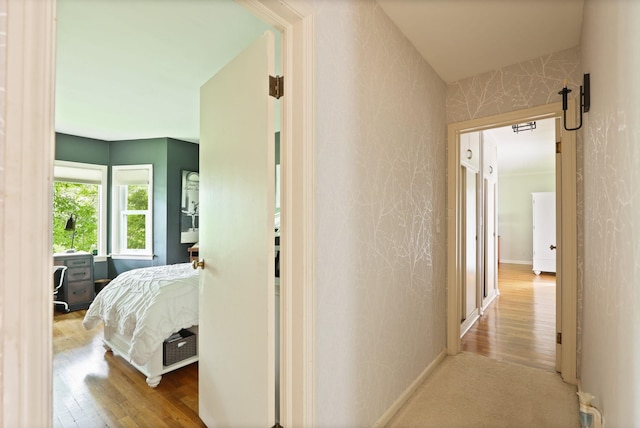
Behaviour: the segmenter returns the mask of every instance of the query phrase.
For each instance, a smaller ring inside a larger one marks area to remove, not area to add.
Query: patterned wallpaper
[[[586,117],[584,140],[584,160],[585,262],[583,346],[582,367],[582,388],[596,397],[594,404],[603,412],[607,426],[616,427],[637,426],[640,419],[640,371],[638,367],[640,356],[640,115],[638,76],[640,72],[640,57],[627,54],[636,51],[640,37],[640,3],[623,0],[587,0],[585,4],[583,28],[583,68],[591,74],[592,106]]]
[[[459,122],[562,101],[558,93],[563,85],[563,80],[567,79],[568,87],[573,90],[571,96],[576,96],[582,77],[580,66],[580,54],[578,48],[573,48],[475,76],[449,84],[447,92],[447,123]]]
[[[563,86],[563,81],[567,79],[567,85],[572,91],[569,97],[576,98],[583,78],[580,49],[577,47],[543,56],[529,61],[509,66],[449,84],[447,90],[447,123],[463,121],[505,113],[561,101],[561,96],[557,94]],[[584,271],[584,170],[582,135],[581,129],[577,134],[577,229],[578,251],[577,272],[578,335],[577,339],[578,375],[580,370],[582,347],[582,323]]]
[[[349,1],[316,1],[317,79],[317,379],[317,426],[346,427],[372,426],[446,346],[446,277],[445,84],[402,35],[374,1]]]

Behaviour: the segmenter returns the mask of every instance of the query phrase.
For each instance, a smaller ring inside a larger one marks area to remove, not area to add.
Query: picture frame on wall
[[[181,210],[180,223],[181,232],[180,243],[197,243],[199,232],[199,173],[195,171],[182,170]]]

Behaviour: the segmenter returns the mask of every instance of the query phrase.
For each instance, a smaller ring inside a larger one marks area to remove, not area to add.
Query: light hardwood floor
[[[53,381],[54,427],[201,427],[205,426],[198,417],[198,367],[196,363],[164,375],[158,387],[154,389],[147,386],[144,376],[120,357],[106,351],[102,344],[102,326],[87,331],[81,325],[85,310],[65,314],[56,312],[54,319],[53,336]]]
[[[197,415],[198,398],[197,363],[165,375],[156,390],[146,386],[145,377],[121,358],[104,349],[101,342],[102,327],[86,331],[81,324],[85,311],[77,311],[66,314],[56,312],[53,331],[54,371],[54,427],[205,427]],[[499,285],[501,293],[481,318],[462,339],[462,350],[476,353],[496,359],[554,371],[555,347],[555,276],[549,274],[533,275],[530,266],[501,264],[499,270]]]
[[[473,352],[499,360],[555,371],[555,315],[556,289],[555,275],[546,273],[536,276],[529,265],[499,264],[499,295],[477,322],[462,339],[460,348],[464,351]]]

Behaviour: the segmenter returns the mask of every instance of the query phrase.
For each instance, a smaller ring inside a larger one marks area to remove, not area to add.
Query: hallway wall
[[[640,87],[637,80],[640,73],[640,58],[638,51],[640,36],[640,2],[624,0],[585,0],[582,38],[583,70],[591,75],[591,111],[585,115],[584,146],[584,184],[585,240],[582,378],[582,388],[596,396],[595,403],[603,412],[608,427],[637,426],[640,416],[640,371],[637,366],[640,358],[640,241]]]
[[[532,264],[533,256],[533,221],[532,192],[555,192],[555,173],[517,174],[499,174],[498,183],[498,234],[500,238],[500,263]]]
[[[532,107],[561,102],[561,96],[557,94],[563,86],[563,80],[567,79],[567,87],[573,91],[568,97],[576,99],[582,81],[581,54],[580,47],[575,47],[489,72],[456,82],[450,83],[447,88],[447,123],[451,123],[516,111]],[[577,306],[577,331],[577,353],[578,357],[577,370],[579,377],[582,348],[581,342],[584,270],[584,240],[583,177],[584,177],[582,131],[577,131],[576,163],[577,199]]]
[[[446,347],[446,276],[445,84],[373,0],[351,2],[328,0],[313,1],[316,12],[317,143],[316,154],[317,287],[316,302],[316,425],[320,427],[371,427]]]
[[[460,122],[562,101],[557,92],[562,88],[563,79],[567,79],[569,88],[573,90],[573,97],[577,93],[582,80],[580,64],[580,50],[576,47],[478,75],[449,84],[447,88],[447,123]]]

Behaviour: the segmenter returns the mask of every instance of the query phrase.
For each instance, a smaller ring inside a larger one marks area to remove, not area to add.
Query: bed
[[[146,376],[146,383],[153,388],[160,383],[162,375],[197,361],[197,343],[195,355],[189,357],[168,366],[163,365],[163,342],[173,334],[185,329],[194,333],[197,341],[197,327],[199,315],[198,299],[199,291],[198,270],[194,270],[189,262],[178,264],[135,269],[122,273],[101,290],[87,311],[83,321],[84,328],[91,329],[104,322],[104,333],[103,342],[105,347],[124,358]]]

